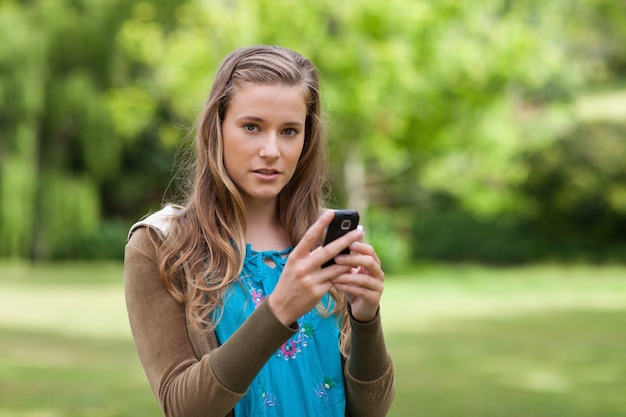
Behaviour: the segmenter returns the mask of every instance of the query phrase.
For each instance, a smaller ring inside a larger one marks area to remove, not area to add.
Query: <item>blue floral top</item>
[[[322,317],[316,308],[298,319],[299,331],[280,347],[268,361],[253,381],[247,393],[235,406],[235,417],[261,416],[344,416],[346,404],[340,353],[339,348],[339,322],[335,316]],[[257,252],[248,245],[241,275],[237,284],[231,286],[225,296],[224,308],[217,312],[220,317],[216,330],[218,339],[222,344],[234,333],[261,302],[273,291],[285,265],[290,249],[280,252],[273,251]],[[321,300],[325,306],[331,301],[328,294]]]

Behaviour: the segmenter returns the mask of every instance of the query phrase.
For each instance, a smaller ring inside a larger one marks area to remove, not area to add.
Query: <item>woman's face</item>
[[[303,88],[276,84],[265,85],[245,83],[236,87],[222,123],[222,133],[224,145],[224,164],[228,174],[243,196],[245,204],[249,207],[255,205],[275,202],[278,195],[294,174],[304,143],[304,133],[307,110]]]

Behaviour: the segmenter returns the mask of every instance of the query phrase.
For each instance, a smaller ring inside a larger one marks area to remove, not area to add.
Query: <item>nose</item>
[[[278,144],[278,139],[277,134],[273,133],[269,133],[264,136],[261,146],[259,150],[259,154],[262,158],[271,159],[277,159],[280,155]]]

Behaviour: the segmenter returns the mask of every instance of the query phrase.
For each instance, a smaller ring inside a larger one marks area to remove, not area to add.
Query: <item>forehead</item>
[[[272,115],[277,116],[290,116],[297,119],[306,117],[307,107],[307,95],[306,90],[302,85],[293,86],[282,84],[261,84],[243,83],[235,86],[227,111],[227,116],[240,117],[245,115],[262,117],[264,114],[267,118]]]

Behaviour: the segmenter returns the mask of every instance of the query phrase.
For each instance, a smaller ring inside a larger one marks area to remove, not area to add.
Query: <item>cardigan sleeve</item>
[[[245,393],[250,383],[274,351],[294,334],[294,329],[284,326],[273,314],[265,302],[260,306],[226,343],[197,358],[188,334],[184,306],[176,301],[161,282],[156,261],[156,233],[147,227],[139,227],[132,233],[125,247],[124,281],[127,309],[132,333],[140,360],[152,389],[166,417],[226,416]]]
[[[346,360],[347,364],[344,368],[348,412],[351,417],[382,417],[386,416],[392,404],[395,394],[394,366],[391,357],[387,351],[384,339],[380,316],[378,313],[376,317],[372,322],[362,323],[355,320],[351,316],[351,330],[350,355]]]

